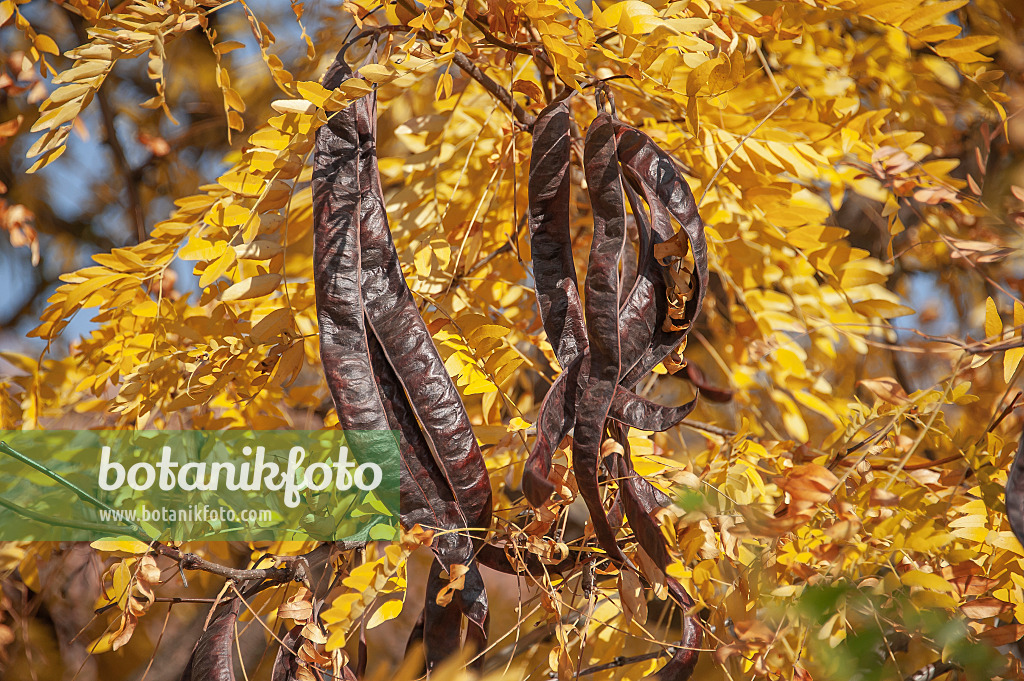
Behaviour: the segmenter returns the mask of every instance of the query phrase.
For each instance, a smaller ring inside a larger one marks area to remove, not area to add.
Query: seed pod
[[[359,225],[360,193],[358,177],[358,158],[359,137],[356,127],[356,103],[333,116],[316,134],[316,150],[313,160],[312,188],[314,221],[314,278],[320,335],[321,360],[338,413],[340,427],[347,431],[385,430],[389,427],[380,403],[369,358],[362,300],[360,232]],[[325,86],[332,87],[351,74],[343,62],[337,60],[325,80]]]
[[[376,127],[375,92],[359,100],[366,103],[356,111],[360,133],[360,152],[359,175],[363,198],[360,217],[363,298],[367,320],[405,392],[425,439],[461,506],[470,527],[485,532],[490,524],[492,494],[483,458],[460,396],[442,361],[405,281],[390,231],[377,166],[375,139]]]
[[[232,598],[225,604],[211,621],[196,643],[191,656],[181,677],[182,681],[235,681],[233,662],[236,626],[241,604],[241,598]]]
[[[554,491],[554,486],[548,479],[550,472],[553,453],[575,423],[577,398],[584,361],[589,369],[589,357],[579,357],[567,366],[550,387],[542,403],[537,422],[537,437],[524,469],[523,485],[524,493],[529,503],[536,507],[542,506]]]
[[[567,147],[556,142],[569,133],[568,108],[564,100],[558,100],[547,108],[538,119],[541,129],[534,141],[534,159],[531,163],[531,216],[538,301],[547,334],[565,371],[557,378],[543,401],[538,419],[538,437],[525,466],[523,485],[529,503],[541,506],[554,490],[547,478],[554,450],[576,423],[576,404],[588,379],[590,367],[589,340],[576,341],[576,330],[584,323],[580,311],[573,301],[578,301],[568,224],[568,196],[554,192],[551,178],[566,179],[569,156]],[[626,182],[620,182],[636,221],[639,240],[637,276],[627,296],[620,289],[620,297],[626,301],[619,307],[618,330],[621,378],[608,417],[644,430],[665,430],[675,425],[694,409],[695,403],[672,408],[655,405],[628,392],[681,342],[687,330],[665,332],[662,324],[668,314],[667,271],[653,256],[653,245],[672,239],[671,214],[648,176],[626,167]],[[642,170],[644,163],[663,160],[657,147],[646,137],[612,118],[616,135],[634,146],[617,154],[619,163],[624,159]],[[550,301],[565,301],[566,320],[549,319],[551,309],[559,309]],[[634,188],[634,184],[642,188],[651,216]],[[537,158],[558,168],[559,173],[547,172]],[[677,213],[683,210],[676,205],[685,201],[671,199]],[[573,355],[568,349],[581,350],[584,355]],[[703,228],[700,224],[698,238],[703,240]]]
[[[627,178],[639,187],[644,199],[653,210],[652,227],[657,238],[666,241],[674,236],[667,215],[677,220],[688,239],[697,277],[694,294],[685,304],[683,322],[687,328],[676,331],[666,331],[659,325],[648,349],[640,360],[623,376],[622,384],[627,387],[633,387],[678,346],[699,314],[708,284],[707,244],[703,224],[697,211],[695,201],[688,185],[681,179],[671,158],[645,134],[619,122],[616,131],[619,142],[619,157]]]
[[[573,464],[580,493],[588,507],[599,544],[615,560],[624,561],[602,504],[598,482],[598,466],[605,425],[620,373],[620,347],[618,305],[619,295],[618,262],[622,252],[625,235],[625,212],[612,117],[601,112],[587,131],[584,149],[584,163],[594,218],[594,231],[587,272],[584,310],[590,354],[590,370],[577,409],[573,445]]]
[[[441,589],[440,570],[467,565],[464,588],[456,592],[449,605],[429,604],[424,619],[429,625],[425,641],[429,669],[453,650],[464,614],[470,622],[469,639],[482,644],[485,639],[488,610],[483,584],[474,561],[474,544],[468,527],[482,534],[490,526],[491,492],[486,468],[464,407],[406,285],[388,224],[376,159],[376,100],[374,92],[333,115],[318,132],[313,181],[315,220],[314,275],[321,332],[321,356],[342,427],[357,457],[373,447],[396,447],[401,457],[401,522],[407,528],[416,524],[439,529],[432,547],[438,560],[429,589]],[[343,61],[343,49],[323,80],[332,89],[352,74]],[[380,432],[393,431],[398,436],[379,437]]]

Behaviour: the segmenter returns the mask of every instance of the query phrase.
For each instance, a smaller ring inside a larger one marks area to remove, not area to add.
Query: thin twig
[[[671,648],[663,651],[659,651],[628,657],[621,656],[617,657],[611,662],[586,668],[578,672],[577,677],[580,677],[618,668],[635,663],[659,658],[671,653]]]
[[[488,42],[498,47],[520,54],[537,58],[550,68],[552,66],[547,59],[540,51],[536,51],[530,48],[514,44],[501,39],[491,33],[486,25],[473,13],[467,10],[466,17],[485,37]],[[453,3],[449,2],[447,4],[450,9],[454,9]]]
[[[739,142],[720,165],[711,179],[705,187],[698,204],[698,208],[702,203],[710,187],[714,186],[716,180],[731,159],[751,136],[768,120],[790,99],[801,91],[801,86],[796,86],[779,102],[775,106],[767,115],[758,122],[756,126],[743,136]]]
[[[528,131],[532,130],[535,117],[527,113],[515,100],[510,92],[487,75],[478,67],[463,53],[456,51],[453,55],[452,61],[469,76],[474,79],[510,111],[522,127]],[[346,47],[363,38],[378,32],[389,31],[393,32],[407,30],[407,26],[383,26],[362,32],[348,42]],[[443,37],[430,31],[420,30],[417,34],[429,43],[433,41],[438,42],[442,41]],[[399,5],[408,6],[405,2],[399,0]]]
[[[345,551],[363,546],[363,542],[330,542],[317,547],[308,553],[297,556],[282,556],[277,559],[285,564],[280,567],[245,569],[233,568],[209,561],[195,554],[182,552],[178,549],[157,543],[153,547],[155,553],[175,560],[183,570],[198,570],[224,577],[237,582],[251,580],[283,583],[288,582],[303,582],[309,589],[310,565],[316,565],[327,560],[331,552],[335,550]]]
[[[954,670],[960,669],[959,666],[951,662],[938,661],[925,666],[906,677],[904,681],[932,681],[937,677]]]
[[[682,420],[679,425],[695,430],[720,436],[724,438],[729,439],[736,437],[738,432],[719,427],[714,425],[696,421],[688,420]]]
[[[501,102],[505,107],[509,109],[518,122],[527,130],[531,130],[535,121],[535,117],[527,113],[515,100],[511,93],[488,76],[463,53],[456,51],[453,57],[453,62]]]
[[[517,239],[526,221],[527,214],[524,214],[519,221],[514,232],[501,247],[493,251],[487,256],[473,265],[462,277],[472,276],[476,272],[480,270],[498,256],[512,251],[513,240]]]

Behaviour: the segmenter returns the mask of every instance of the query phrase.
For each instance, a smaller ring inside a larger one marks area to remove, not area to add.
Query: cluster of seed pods
[[[634,569],[615,536],[623,517],[627,518],[637,542],[662,572],[672,560],[653,514],[668,500],[633,469],[626,434],[629,427],[658,432],[674,426],[692,411],[695,401],[679,407],[661,407],[633,393],[635,386],[681,344],[701,308],[708,280],[706,239],[691,192],[670,158],[648,136],[605,112],[599,112],[585,134],[583,165],[595,225],[583,297],[579,292],[570,233],[571,165],[571,92],[557,97],[535,120],[529,185],[530,231],[539,315],[562,370],[544,399],[537,421],[537,436],[525,468],[523,487],[528,501],[537,508],[546,503],[555,489],[549,479],[553,454],[564,438],[572,432],[572,466],[580,493],[589,508],[597,545],[603,558],[626,570]],[[322,362],[340,422],[354,450],[381,445],[379,438],[360,439],[361,432],[389,430],[397,434],[401,471],[400,523],[436,530],[425,608],[411,639],[423,641],[428,671],[462,645],[460,633],[465,618],[467,642],[482,650],[487,642],[488,604],[479,565],[509,572],[563,572],[574,568],[574,559],[543,567],[534,559],[515,561],[485,540],[492,513],[492,494],[485,464],[466,411],[404,279],[390,231],[376,158],[376,96],[372,92],[333,115],[317,132],[312,183],[314,207],[314,270]],[[682,681],[692,673],[701,639],[700,621],[689,612],[695,604],[680,584],[667,577],[668,592],[685,611],[682,639],[658,678]],[[687,291],[679,291],[668,264],[655,256],[656,246],[671,241],[685,244],[694,268]],[[352,74],[341,53],[324,78],[324,86],[333,89]],[[609,512],[601,498],[601,466],[620,484]],[[456,570],[463,582],[450,599],[437,599]],[[628,215],[637,223],[636,251],[627,244]],[[602,458],[602,446],[609,438],[620,444]]]

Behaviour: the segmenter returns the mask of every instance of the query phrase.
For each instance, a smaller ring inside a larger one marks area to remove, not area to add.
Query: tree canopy
[[[0,221],[10,240],[0,251],[7,286],[0,370],[0,429],[330,429],[340,424],[320,360],[314,260],[314,136],[338,112],[374,92],[381,190],[405,281],[466,408],[490,478],[495,514],[485,542],[522,545],[532,558],[603,553],[578,494],[570,440],[556,443],[553,471],[562,495],[534,511],[524,499],[524,466],[537,435],[540,404],[563,367],[540,318],[529,225],[534,123],[551,102],[571,91],[569,228],[581,289],[596,221],[583,147],[604,95],[619,119],[664,149],[695,198],[707,240],[709,277],[703,306],[682,346],[636,386],[637,394],[673,406],[699,396],[692,415],[662,434],[631,428],[626,435],[635,471],[672,500],[653,516],[673,560],[663,575],[683,584],[696,604],[683,614],[658,583],[609,563],[520,578],[484,571],[493,613],[482,673],[494,678],[639,678],[660,669],[686,614],[699,619],[704,634],[694,679],[844,679],[1021,678],[1017,644],[1024,636],[1024,550],[1009,528],[1003,491],[1020,436],[1021,361],[1024,357],[1024,177],[1020,177],[1024,15],[1014,3],[916,0],[467,1],[463,0],[256,3],[243,0],[1,1]],[[314,555],[338,574],[327,597],[284,579],[205,622],[217,599],[234,595],[223,570],[180,571],[181,557],[114,540],[90,547],[9,541],[0,546],[0,664],[6,678],[178,678],[204,625],[231,640],[236,674],[269,679],[276,655],[293,647],[293,666],[274,679],[339,677],[367,636],[370,674],[416,679],[422,662],[403,645],[425,595],[424,528],[408,528],[401,541]],[[210,565],[263,570],[265,557],[315,553],[314,543],[211,543],[186,547]],[[348,54],[352,75],[331,88],[320,80],[341,46],[362,34]],[[462,678],[475,651],[432,671],[432,678]],[[638,555],[631,519],[617,535],[630,556]],[[619,481],[606,475],[601,486],[610,504]],[[626,242],[638,240],[634,205]]]

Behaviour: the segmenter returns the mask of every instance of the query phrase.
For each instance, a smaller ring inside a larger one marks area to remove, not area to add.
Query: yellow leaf
[[[712,26],[715,23],[710,19],[695,17],[684,17],[686,18],[670,19],[665,21],[664,25],[679,32],[696,32]]]
[[[29,149],[26,153],[26,157],[31,157],[51,151],[64,143],[70,132],[71,128],[70,124],[62,127],[49,130],[36,141]]]
[[[351,618],[354,609],[362,599],[362,592],[341,593],[334,599],[329,608],[321,613],[321,618],[328,627],[337,630],[342,630],[342,627],[331,627],[331,625],[343,623]],[[331,645],[329,641],[328,647]]]
[[[580,19],[577,23],[578,40],[581,46],[588,49],[594,45],[596,39],[596,35],[590,23],[585,20],[587,19]]]
[[[968,0],[949,0],[920,8],[901,24],[901,28],[908,33],[914,33],[920,29],[931,26],[944,19],[946,15],[968,4]]]
[[[340,93],[348,97],[357,98],[362,96],[371,92],[373,88],[366,82],[359,78],[349,78],[340,85],[338,89]]]
[[[652,31],[657,24],[662,22],[655,9],[649,4],[635,0],[625,0],[612,5],[602,12],[595,10],[594,15],[594,24],[603,29],[616,29],[631,36]]]
[[[218,180],[218,183],[230,191],[241,196],[246,196],[253,197],[258,196],[264,187],[265,182],[262,178],[249,174],[237,172],[231,172],[221,176]]]
[[[396,74],[393,70],[381,64],[369,64],[359,69],[359,75],[373,83],[379,83],[390,79]]]
[[[36,48],[42,52],[45,52],[54,55],[59,55],[59,48],[52,38],[43,34],[38,34],[35,39],[34,44]]]
[[[919,570],[912,570],[905,573],[901,576],[901,581],[904,585],[911,586],[915,586],[930,590],[939,592],[943,591],[950,592],[954,591],[953,586],[946,580],[937,574],[924,572]]]
[[[914,313],[913,309],[888,300],[871,299],[854,303],[853,308],[856,312],[872,317],[891,318],[909,315]]]
[[[487,338],[503,338],[509,335],[510,330],[504,326],[492,324],[484,324],[467,333],[467,340],[471,340],[474,343],[478,343]]]
[[[101,551],[113,552],[118,551],[133,554],[141,554],[146,553],[151,549],[148,545],[136,539],[105,539],[95,541],[90,544],[91,548]]]
[[[949,40],[936,45],[935,50],[940,56],[962,62],[983,61],[991,60],[976,51],[997,42],[999,37],[991,36],[970,36],[965,38]]]
[[[229,267],[236,262],[235,254],[232,249],[225,248],[216,259],[208,265],[201,275],[199,282],[200,287],[205,288],[225,274]]]
[[[267,342],[279,335],[281,331],[288,327],[292,314],[290,308],[279,308],[272,311],[253,325],[250,334],[251,339],[257,343],[262,343]]]
[[[271,103],[271,107],[276,111],[283,114],[289,113],[306,114],[311,114],[315,112],[317,107],[313,103],[303,99],[286,99],[284,100],[277,100]]]
[[[366,592],[377,580],[378,573],[382,568],[382,562],[381,560],[366,563],[353,569],[348,576],[343,579],[343,584],[357,592]]]
[[[432,252],[430,248],[423,248],[416,253],[414,257],[414,263],[417,274],[421,277],[428,277],[432,270],[431,266]]]
[[[220,299],[225,302],[250,299],[265,296],[275,291],[282,278],[280,274],[261,274],[238,282],[229,287],[221,294]],[[226,251],[231,252],[234,256],[233,251]]]
[[[435,98],[439,100],[445,98],[452,93],[453,81],[451,74],[445,71],[438,80],[435,90]]]
[[[985,323],[984,326],[986,338],[994,340],[998,340],[1002,334],[1002,322],[995,303],[991,297],[988,297],[986,301]]]
[[[806,407],[815,411],[823,415],[836,425],[840,424],[841,420],[836,412],[825,402],[820,398],[804,390],[798,390],[793,393],[794,400],[795,399]]]
[[[226,105],[233,109],[244,112],[246,109],[246,105],[237,91],[232,88],[228,87],[223,89],[223,95]]]
[[[262,147],[277,150],[282,150],[286,148],[292,143],[293,135],[282,133],[275,129],[267,128],[259,131],[252,134],[249,139],[250,143],[257,147]]]
[[[531,424],[520,417],[513,417],[510,421],[507,427],[508,432],[513,432],[519,430],[526,430],[530,428]]]
[[[34,173],[60,157],[66,149],[66,146],[62,145],[48,151],[38,159],[35,162],[25,173],[31,174]]]
[[[73,68],[61,73],[53,79],[53,82],[59,84],[81,81],[86,79],[101,75],[105,76],[108,69],[112,67],[112,63],[108,60],[87,60],[76,64]]]
[[[464,395],[482,394],[496,392],[498,389],[490,380],[486,375],[481,372],[472,365],[467,365],[470,370],[470,379],[463,391]]]
[[[346,632],[339,627],[333,627],[324,649],[329,652],[339,648],[343,648],[346,643]]]
[[[143,317],[155,318],[159,312],[159,308],[156,302],[152,300],[146,300],[140,304],[136,305],[131,308],[131,312],[134,316]]]
[[[1007,384],[1010,382],[1024,356],[1024,348],[1012,348],[1006,351],[1004,358],[1004,380]]]
[[[213,50],[216,54],[221,55],[225,54],[234,50],[243,48],[244,44],[237,41],[224,41],[214,46]]]
[[[404,603],[401,599],[393,599],[385,602],[376,610],[370,618],[367,624],[367,629],[372,629],[382,623],[396,618],[402,611]]]
[[[331,94],[331,92],[318,83],[305,81],[301,81],[295,84],[298,92],[302,98],[312,103],[317,107],[322,107],[324,103]]]
[[[941,24],[922,29],[914,34],[914,37],[925,42],[937,42],[950,39],[956,37],[963,29],[959,26],[951,24]]]
[[[217,202],[211,209],[207,222],[214,225],[229,227],[235,227],[243,224],[249,219],[250,213],[250,209],[234,203]]]
[[[269,260],[283,250],[280,244],[266,240],[258,240],[247,244],[240,244],[233,247],[238,259],[259,260]]]
[[[227,243],[222,241],[216,242],[211,242],[197,236],[192,235],[187,243],[181,250],[179,256],[183,260],[187,260],[208,261],[219,256],[227,247]]]
[[[899,406],[911,403],[911,401],[904,390],[894,378],[886,377],[876,379],[865,379],[858,382],[863,386],[880,399],[891,404]]]
[[[1004,379],[1008,384],[1024,356],[1024,348],[1012,348],[1006,351],[1004,358]],[[1024,337],[1024,306],[1019,301],[1015,301],[1014,306],[1014,331],[1020,337]]]

